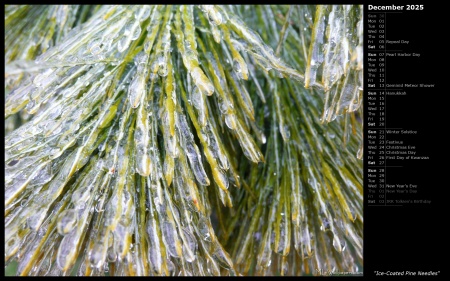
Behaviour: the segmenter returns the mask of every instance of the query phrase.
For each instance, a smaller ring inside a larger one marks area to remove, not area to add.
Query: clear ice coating
[[[57,226],[58,232],[62,235],[64,235],[72,231],[76,224],[78,219],[78,215],[77,210],[73,209],[69,209],[61,213],[58,218]]]
[[[362,137],[363,29],[362,6],[340,5],[305,6],[264,5],[236,6],[202,5],[85,6],[73,5],[46,6],[6,5],[5,11],[5,90],[5,263],[17,260],[17,275],[123,275],[235,275],[248,275],[251,266],[256,275],[301,275],[320,265],[324,268],[353,268],[362,261],[362,190],[361,179]],[[27,20],[15,21],[16,16]]]
[[[142,71],[138,73],[137,74],[130,84],[129,86],[128,95],[131,104],[133,108],[137,108],[138,107],[140,103],[142,98],[141,97],[146,95],[146,89],[145,76],[146,72]]]
[[[326,11],[326,6],[319,6],[316,12],[314,26],[312,33],[311,38],[312,43],[309,51],[308,58],[308,64],[305,73],[305,87],[308,87],[316,82],[317,71],[320,65],[322,64],[324,57],[322,50],[324,42],[324,37],[326,25],[326,19],[325,15]]]
[[[198,182],[202,185],[209,185],[210,183],[205,171],[202,163],[202,159],[197,146],[194,142],[194,140],[187,123],[186,118],[182,113],[178,114],[178,119],[177,126],[181,135],[182,146],[188,158],[193,172]]]
[[[164,222],[162,227],[165,240],[169,254],[174,257],[178,257],[182,254],[180,250],[181,250],[181,243],[179,240],[178,235],[172,222]]]
[[[330,6],[325,6],[317,10],[313,29],[312,42],[308,56],[310,62],[306,68],[305,79],[305,86],[313,85],[316,81],[318,66],[323,65],[321,74],[323,86],[326,92],[326,103],[323,116],[323,121],[331,122],[336,116],[348,112],[353,112],[359,110],[361,103],[361,91],[363,86],[362,81],[359,77],[362,76],[362,62],[361,58],[362,34],[361,28],[362,18],[356,19],[351,14],[361,14],[361,7],[348,5],[334,5]],[[327,22],[325,31],[325,22]]]

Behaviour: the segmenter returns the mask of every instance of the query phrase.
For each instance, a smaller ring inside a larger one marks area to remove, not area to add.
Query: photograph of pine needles
[[[186,5],[103,6],[99,5],[6,5],[5,10],[5,267],[8,275],[194,276],[217,275],[246,276],[297,276],[344,272],[362,273],[363,255],[362,118],[363,66],[363,6],[343,5],[245,5],[240,6]]]

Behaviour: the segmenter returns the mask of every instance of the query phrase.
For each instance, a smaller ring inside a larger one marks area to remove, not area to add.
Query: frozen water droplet
[[[212,27],[212,34],[215,41],[215,42],[220,44],[222,35],[221,34],[220,30],[217,27],[213,26]]]
[[[130,37],[130,40],[134,41],[134,40],[138,39],[140,34],[141,34],[141,29],[140,25],[137,25],[133,33]]]
[[[191,101],[193,105],[196,109],[201,110],[203,107],[203,101],[202,94],[198,87],[196,85],[192,91],[191,97]]]
[[[236,128],[236,118],[234,114],[226,114],[225,117],[225,122],[228,127],[233,130],[237,129]]]
[[[216,183],[223,189],[228,189],[229,187],[229,181],[225,171],[221,170],[217,168],[214,168],[213,173],[215,177]]]
[[[88,44],[87,48],[91,53],[93,55],[97,55],[102,52],[101,44],[101,40],[99,39],[97,39],[92,41]]]
[[[362,159],[363,157],[363,145],[360,145],[360,146],[357,152],[357,157],[358,159]]]
[[[233,62],[233,67],[234,71],[238,74],[239,77],[241,75],[242,71],[240,63],[239,64],[238,60],[234,59]]]
[[[20,245],[21,240],[16,232],[7,242],[6,240],[5,247],[5,257],[9,257],[15,252],[16,252]]]
[[[36,101],[32,99],[28,102],[28,103],[26,107],[27,112],[30,113],[31,113],[33,109],[36,105]]]
[[[145,80],[143,75],[137,75],[130,84],[129,88],[128,95],[132,108],[136,108],[140,105],[141,98],[145,91],[146,86],[145,84]]]
[[[100,268],[104,263],[104,255],[103,251],[104,245],[98,242],[97,242],[91,250],[89,254],[89,261],[92,267],[96,268]]]
[[[163,233],[166,243],[167,249],[170,255],[174,257],[179,257],[178,248],[180,247],[177,235],[176,230],[173,224],[167,221],[163,223]]]
[[[26,200],[21,200],[20,205],[22,207],[26,207],[28,205],[28,201]]]
[[[36,176],[32,179],[33,183],[34,184],[38,185],[42,185],[50,181],[53,176],[53,175],[51,172],[51,165],[49,164],[45,166],[44,166]]]
[[[124,37],[120,39],[118,43],[118,51],[120,52],[124,52],[128,47],[130,43],[130,42],[127,37]]]
[[[232,263],[231,259],[228,254],[223,249],[220,244],[216,244],[215,246],[216,248],[212,256],[215,261],[222,267],[228,270],[232,270]]]
[[[333,247],[339,252],[343,252],[345,250],[346,246],[346,242],[343,240],[339,240],[336,235],[335,235],[333,239]]]
[[[190,262],[194,261],[196,256],[195,256],[197,248],[197,242],[193,234],[186,228],[184,228],[183,231],[184,236],[186,240],[184,244],[183,245],[183,254],[186,261]]]
[[[43,216],[46,214],[43,215],[42,213],[37,213],[27,218],[27,224],[30,229],[37,231],[41,224],[43,220]]]
[[[139,66],[141,64],[146,64],[147,62],[148,55],[145,53],[141,51],[140,53],[135,56],[134,61],[136,66]]]
[[[265,144],[267,140],[265,134],[262,133],[261,136],[261,140],[262,144]]]
[[[86,200],[87,196],[90,193],[85,190],[81,189],[76,189],[72,195],[71,200],[74,204],[78,204]]]
[[[207,219],[203,217],[201,217],[198,223],[198,229],[203,239],[204,240],[210,242],[212,241],[209,231]]]
[[[144,50],[147,54],[148,53],[150,52],[149,48],[150,50],[151,43],[150,41],[146,41],[144,45]]]
[[[50,77],[54,70],[53,69],[49,69],[40,74],[36,75],[34,79],[33,80],[33,85],[34,83],[37,87],[41,87],[45,85],[46,84],[45,82],[48,77]]]
[[[71,258],[71,254],[75,249],[77,240],[75,239],[76,233],[77,232],[71,232],[64,237],[59,246],[57,254],[57,264],[60,269],[63,270],[67,269],[68,264]]]
[[[168,74],[168,68],[166,64],[160,64],[160,65],[158,69],[158,75],[162,77],[166,77]]]
[[[150,15],[151,10],[149,6],[144,6],[144,10],[145,9],[143,14],[141,18],[140,17],[140,21],[143,21],[147,19]]]
[[[208,16],[209,22],[213,25],[218,25],[222,24],[223,20],[222,14],[216,11],[215,11],[213,7],[211,7],[210,9],[209,7]]]
[[[108,248],[107,253],[107,258],[108,262],[114,263],[116,261],[117,257],[116,252],[115,254],[114,246],[113,248],[112,246]]]

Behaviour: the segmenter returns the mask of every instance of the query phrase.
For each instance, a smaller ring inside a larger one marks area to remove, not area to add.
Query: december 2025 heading
[[[424,5],[417,5],[413,4],[415,5],[368,5],[368,10],[371,11],[395,11],[414,10],[424,10]]]

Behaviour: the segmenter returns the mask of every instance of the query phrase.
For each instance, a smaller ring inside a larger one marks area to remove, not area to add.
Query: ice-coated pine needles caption
[[[236,6],[151,5],[137,6],[61,5],[53,6],[6,5],[5,13],[5,263],[17,265],[15,275],[144,275],[148,276],[261,275],[318,275],[322,272],[362,272],[363,212],[362,166],[363,16],[362,6],[345,5],[291,6],[248,5]]]

